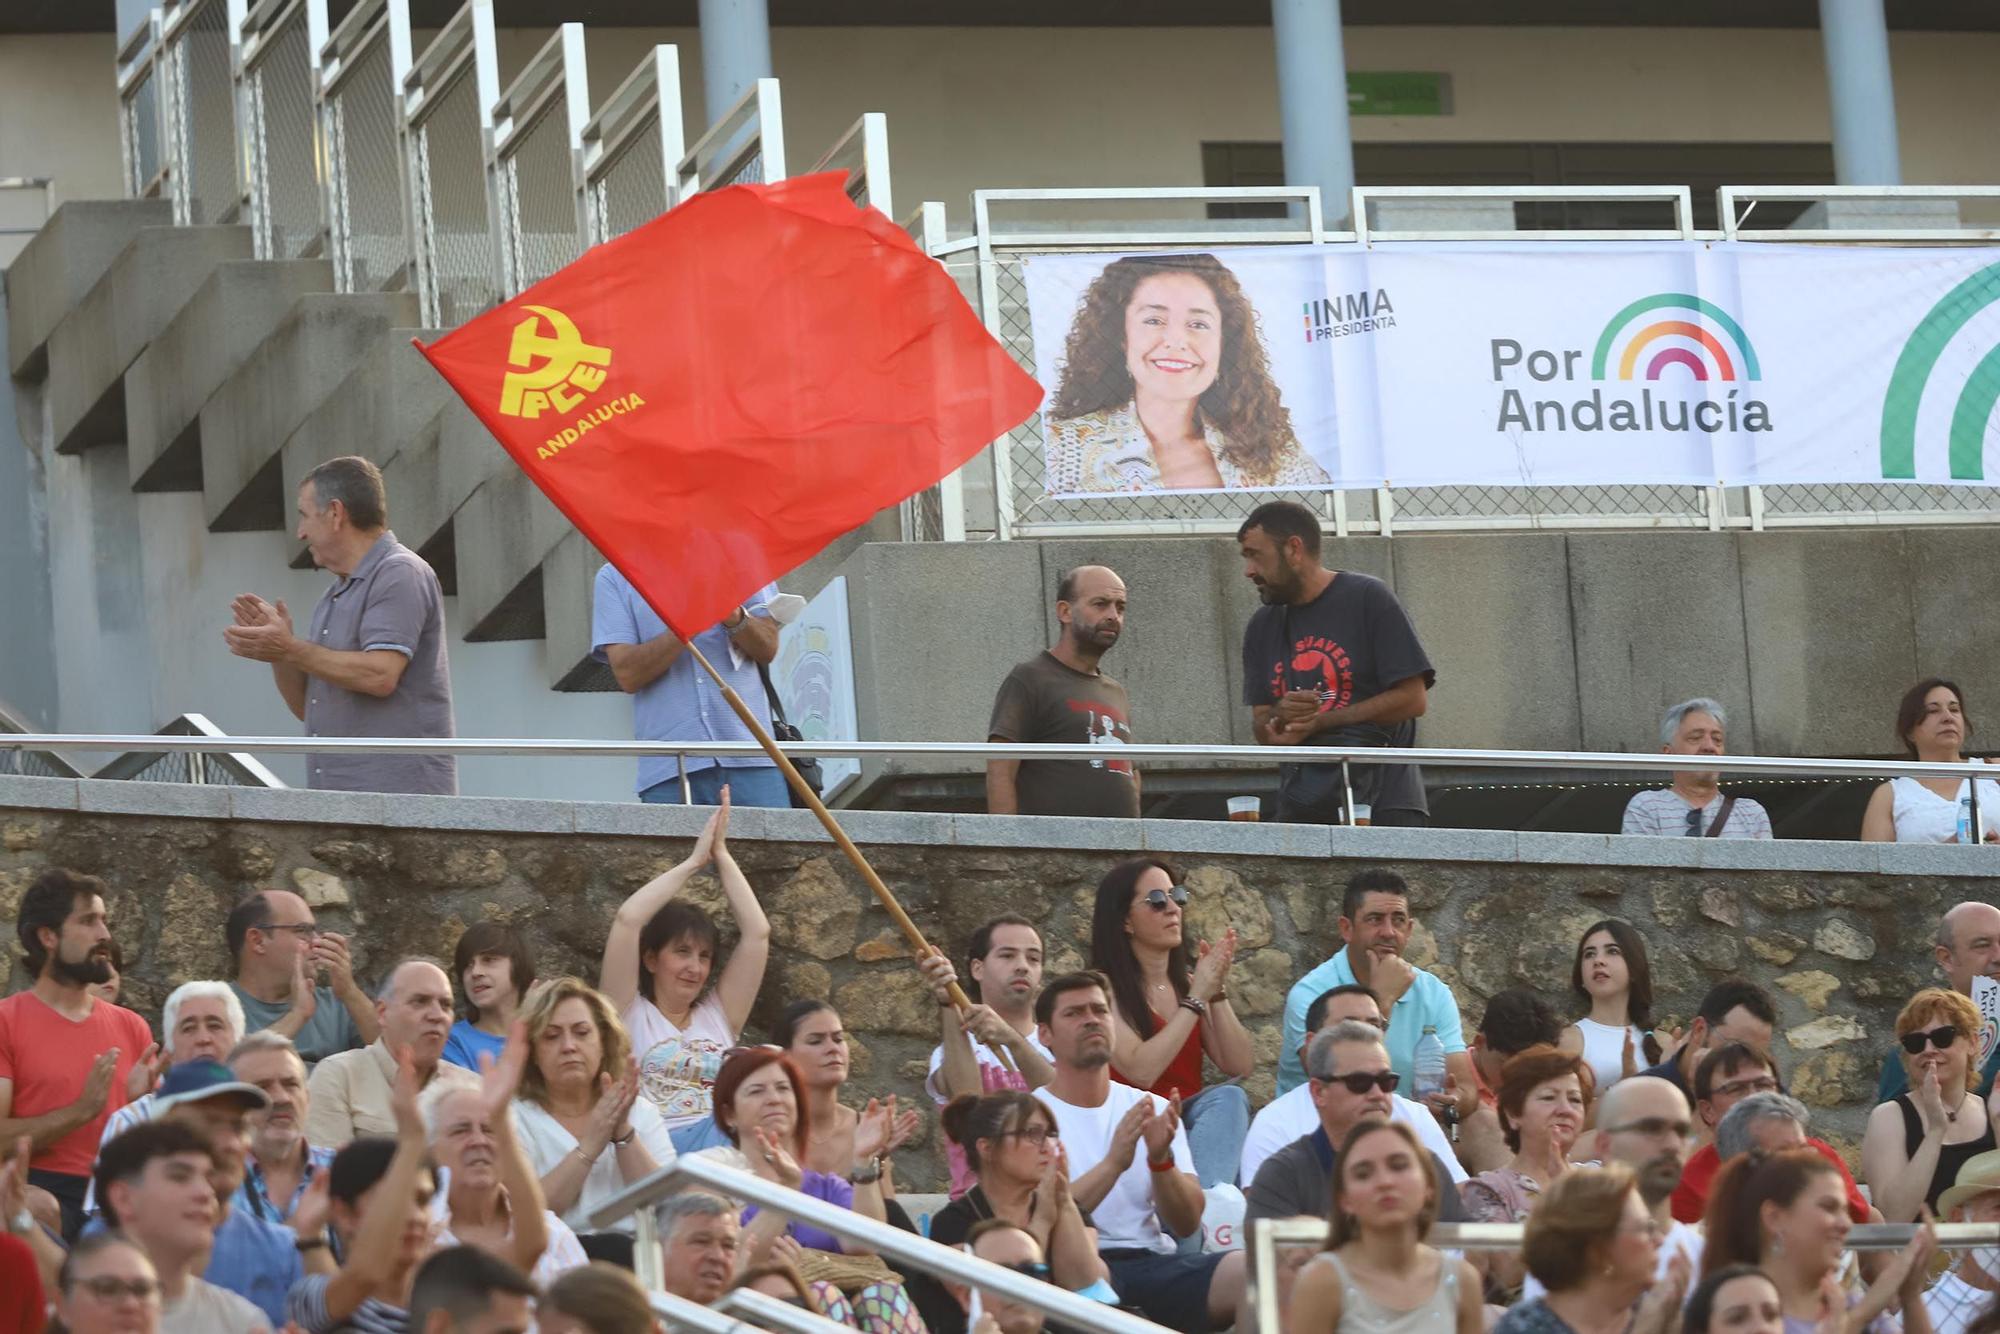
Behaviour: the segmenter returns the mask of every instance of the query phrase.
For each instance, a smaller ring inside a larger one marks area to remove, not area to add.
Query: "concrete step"
[[[205,515],[213,531],[243,531],[292,528],[296,499],[283,485],[282,446],[308,414],[334,392],[390,329],[417,321],[415,294],[323,294],[302,297],[284,322],[213,395],[200,413]]]
[[[130,367],[125,384],[128,460],[134,490],[203,490],[200,413],[210,398],[288,318],[299,299],[307,294],[332,292],[332,267],[324,260],[228,262],[219,266]]]
[[[172,224],[171,202],[157,200],[73,201],[61,205],[5,272],[8,311],[8,366],[13,376],[30,381],[41,381],[47,368],[47,342],[59,323],[78,305],[140,230]]]
[[[422,552],[435,552],[442,581],[446,567],[457,568],[457,547],[452,534],[454,519],[469,496],[488,480],[515,466],[479,420],[425,363],[420,372],[431,377],[424,392],[442,391],[444,398],[427,431],[406,446],[384,467],[385,484],[392,499],[392,519],[403,542]]]
[[[468,641],[539,638],[544,635],[543,563],[573,526],[510,459],[507,468],[475,489],[460,508],[455,525],[457,553],[459,619]]]
[[[591,659],[593,590],[596,573],[605,560],[581,533],[572,528],[559,539],[541,567],[545,638],[544,660],[551,688],[561,691],[597,691],[618,689],[608,667]]]
[[[150,227],[140,230],[76,307],[58,323],[47,342],[47,379],[53,439],[58,452],[70,453],[126,440],[124,374],[151,341],[159,335],[221,263],[250,260],[253,238],[249,227],[203,226],[199,227]]]

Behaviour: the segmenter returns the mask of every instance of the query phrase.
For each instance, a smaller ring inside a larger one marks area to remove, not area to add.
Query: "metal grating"
[[[165,68],[168,76],[174,130],[172,136],[174,180],[172,184],[176,222],[185,225],[234,221],[239,209],[233,53],[227,8],[222,0],[195,0],[185,21],[166,44]]]
[[[496,299],[477,85],[470,61],[466,63],[428,105],[421,119],[411,126],[413,167],[412,192],[416,210],[418,246],[422,248],[422,313],[427,327],[455,327],[490,307]]]
[[[665,212],[669,201],[659,113],[655,110],[646,115],[603,169],[592,187],[592,208],[596,230],[595,239],[602,241],[627,233]]]
[[[329,168],[332,255],[338,292],[372,292],[400,286],[409,261],[402,205],[402,158],[389,37],[383,30],[354,59],[350,69],[326,95],[324,110]]]
[[[309,253],[319,240],[321,196],[313,103],[315,78],[305,6],[297,3],[264,39],[245,75],[249,193],[257,257],[264,258],[295,258]]]
[[[580,254],[569,121],[563,98],[557,95],[530,123],[501,164],[505,191],[510,291],[519,292],[575,260]]]

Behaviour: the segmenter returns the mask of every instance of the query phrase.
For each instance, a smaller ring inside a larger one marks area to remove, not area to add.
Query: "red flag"
[[[511,301],[420,349],[553,503],[622,571],[674,631],[688,639],[722,619],[747,596],[815,555],[834,539],[959,467],[1034,411],[1042,390],[985,330],[948,275],[880,212],[855,207],[838,172],[701,194],[633,232],[600,246]]]

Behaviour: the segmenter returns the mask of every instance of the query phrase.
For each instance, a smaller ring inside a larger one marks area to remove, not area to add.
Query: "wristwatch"
[[[878,1155],[871,1158],[865,1166],[857,1167],[848,1178],[851,1184],[858,1185],[878,1182],[883,1172],[882,1158]]]

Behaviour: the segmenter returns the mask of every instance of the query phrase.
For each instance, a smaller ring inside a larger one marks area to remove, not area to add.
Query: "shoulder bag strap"
[[[1724,799],[1715,820],[1706,832],[1704,837],[1712,838],[1719,837],[1731,814],[1738,799],[1735,795],[1728,795]]]
[[[757,660],[757,668],[775,723],[784,726],[787,722],[781,700],[773,684],[767,664]]]

